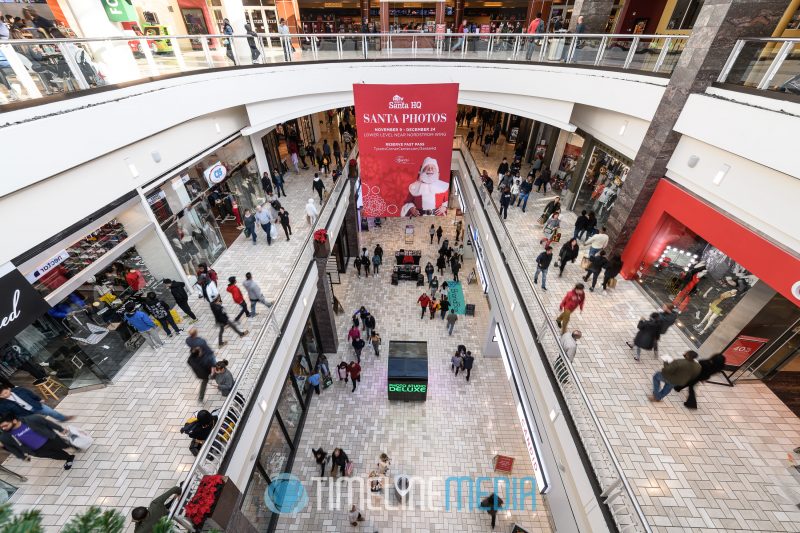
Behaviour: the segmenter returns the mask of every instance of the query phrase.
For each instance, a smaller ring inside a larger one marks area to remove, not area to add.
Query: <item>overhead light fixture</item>
[[[131,158],[124,158],[124,161],[128,168],[133,178],[138,178],[139,174],[138,170],[135,165],[130,159]]]
[[[687,163],[690,168],[694,168],[697,164],[699,161],[699,157],[695,155],[691,155],[688,160],[688,163]]]
[[[629,125],[629,121],[627,120],[625,120],[620,128],[619,133],[620,136],[624,135],[628,125]]]
[[[215,118],[214,123],[214,125],[216,133],[221,133],[221,128],[218,121]]]
[[[713,184],[719,186],[731,168],[729,165],[725,164],[716,174],[712,181]]]

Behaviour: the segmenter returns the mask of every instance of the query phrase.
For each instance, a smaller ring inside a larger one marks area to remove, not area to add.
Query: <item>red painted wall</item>
[[[644,34],[653,34],[655,33],[666,4],[666,0],[629,0],[624,6],[620,17],[618,17],[615,30],[616,33],[632,33],[633,27],[636,19],[649,18]],[[636,15],[632,15],[635,11]]]
[[[680,230],[671,219],[678,222],[729,256],[796,305],[800,305],[800,300],[791,293],[792,285],[800,280],[800,258],[770,242],[679,187],[666,179],[661,179],[622,255],[624,266],[622,274],[626,279],[633,279],[642,261],[654,261],[660,254],[664,247]]]

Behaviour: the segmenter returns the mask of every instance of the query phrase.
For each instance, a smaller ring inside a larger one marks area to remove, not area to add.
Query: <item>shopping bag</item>
[[[86,432],[76,426],[67,426],[67,439],[71,446],[80,450],[87,450],[93,443],[93,438]]]
[[[615,288],[617,284],[617,279],[615,278],[610,278],[607,283],[607,287],[611,288]]]
[[[551,244],[553,242],[560,242],[562,234],[560,232],[556,232],[553,236],[551,240]]]
[[[170,313],[171,315],[176,324],[180,324],[183,320],[182,318],[176,310],[172,309],[171,308]]]
[[[333,381],[331,377],[330,376],[326,376],[323,382],[323,388],[326,389],[330,387],[332,385]]]
[[[352,462],[348,461],[346,464],[345,469],[345,475],[349,477],[352,476],[353,470],[354,470],[354,466]]]
[[[270,234],[272,239],[277,239],[278,235],[278,231],[276,225],[274,224],[271,225]]]
[[[590,259],[586,256],[584,256],[581,260],[581,268],[584,270],[589,270],[587,269],[591,266],[591,262]]]

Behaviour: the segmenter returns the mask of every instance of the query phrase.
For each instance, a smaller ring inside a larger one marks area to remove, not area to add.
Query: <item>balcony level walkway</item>
[[[682,405],[687,392],[669,394],[662,403],[651,403],[647,398],[652,389],[651,376],[662,364],[646,351],[638,363],[625,343],[633,338],[639,318],[657,309],[650,299],[633,282],[620,279],[616,290],[587,292],[585,312],[573,314],[569,328],[583,331],[574,365],[632,486],[654,531],[667,532],[765,531],[799,531],[800,479],[790,475],[787,454],[800,444],[800,420],[762,383],[737,384],[734,388],[710,384],[697,387],[699,409],[691,412]],[[535,258],[540,252],[541,226],[537,221],[551,195],[532,193],[526,212],[511,207],[505,224],[531,276],[535,270]],[[578,261],[567,266],[562,279],[551,265],[547,291],[536,290],[555,316],[562,296],[582,278]],[[496,170],[503,156],[513,159],[514,146],[501,143],[492,147],[487,159],[475,143],[472,152],[480,170],[487,169],[496,182]],[[660,341],[660,353],[676,356],[693,347],[673,327]],[[563,242],[572,234],[576,214],[563,210],[562,217]],[[520,174],[526,175],[531,166],[525,164]],[[458,134],[465,135],[468,130],[459,127]]]

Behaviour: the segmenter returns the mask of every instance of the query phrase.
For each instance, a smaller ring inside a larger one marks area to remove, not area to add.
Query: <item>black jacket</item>
[[[229,318],[224,308],[221,304],[217,303],[211,303],[210,307],[215,319],[216,323],[221,324],[228,324]]]
[[[331,453],[331,458],[332,466],[339,466],[344,467],[349,460],[348,456],[346,454],[342,449],[337,457]]]
[[[170,285],[170,291],[174,299],[178,302],[188,302],[188,295],[185,289],[185,285],[183,282],[173,281]]]
[[[507,162],[503,162],[499,165],[498,170],[498,174],[502,174],[504,175],[508,173],[509,167],[508,163]]]
[[[649,319],[647,320],[640,320],[637,326],[639,330],[634,339],[634,345],[635,345],[643,349],[649,350],[653,348],[659,336],[660,327],[659,320]]]
[[[528,194],[531,192],[533,184],[528,182],[527,179],[520,184],[520,193],[523,194]]]
[[[590,265],[587,271],[592,272],[599,272],[607,265],[608,261],[605,256],[595,255],[589,259]]]
[[[545,250],[537,256],[536,261],[538,267],[543,270],[548,268],[552,260],[553,254],[548,254]]]
[[[441,254],[437,260],[437,267],[440,269],[444,269],[446,265],[446,260],[444,256],[442,255]]]
[[[490,194],[492,193],[494,188],[494,184],[492,180],[488,178],[484,181],[484,185]]]
[[[623,265],[623,261],[613,258],[607,263],[606,268],[605,277],[610,278],[616,277],[620,272]]]
[[[589,224],[589,219],[586,215],[581,215],[577,217],[577,218],[574,226],[575,230],[583,230],[587,228]]]
[[[57,432],[62,432],[64,429],[59,425],[42,416],[33,414],[21,417],[18,419],[36,433],[50,440],[54,440],[64,444],[66,448],[63,438]],[[20,442],[8,432],[2,431],[0,434],[0,442],[6,450],[18,458],[23,459],[27,455],[35,455],[35,451],[29,448]]]
[[[510,192],[506,191],[502,192],[500,198],[500,204],[503,206],[509,206],[512,200],[512,196]]]
[[[463,368],[466,369],[470,369],[473,367],[474,357],[470,355],[468,355],[463,357]]]
[[[551,214],[553,214],[556,210],[560,210],[560,206],[561,208],[560,201],[557,205],[556,200],[551,200],[546,206],[543,212],[545,219],[549,218]]]
[[[366,327],[371,329],[375,329],[376,323],[375,318],[371,315],[372,314],[368,315],[364,321]]]
[[[424,270],[426,274],[433,274],[435,270],[432,264],[427,264]],[[437,263],[438,265],[438,260]]]
[[[677,311],[667,312],[662,311],[659,315],[659,334],[661,335],[666,333],[669,328],[674,324],[677,319],[678,315]]]
[[[198,357],[191,356],[187,359],[187,363],[199,379],[208,379],[211,372],[211,368],[215,366],[216,360],[213,354],[202,354]]]
[[[562,264],[570,261],[574,262],[578,255],[581,248],[577,245],[573,248],[569,245],[569,241],[561,247],[559,254]]]

